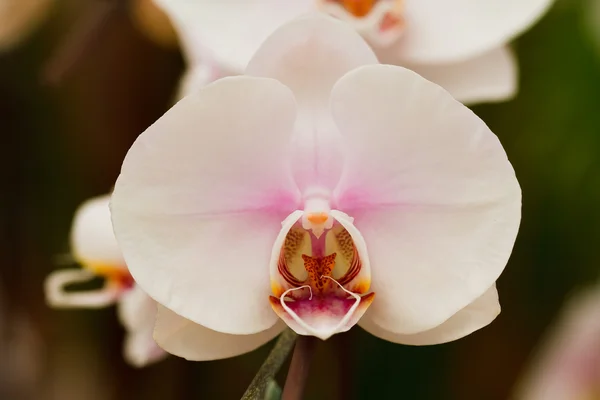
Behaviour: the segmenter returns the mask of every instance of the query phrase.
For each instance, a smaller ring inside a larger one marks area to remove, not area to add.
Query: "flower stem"
[[[262,400],[265,395],[265,390],[270,379],[273,379],[287,358],[293,347],[298,335],[289,328],[282,332],[274,346],[244,394],[241,400]]]
[[[308,376],[311,361],[313,356],[316,343],[316,338],[311,336],[299,336],[297,340],[284,387],[282,396],[282,400],[302,400]]]

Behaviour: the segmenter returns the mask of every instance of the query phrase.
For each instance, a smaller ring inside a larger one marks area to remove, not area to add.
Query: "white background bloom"
[[[338,240],[340,256],[347,249],[356,251],[345,271],[357,272],[343,287],[356,296],[374,292],[376,297],[358,324],[379,337],[401,343],[428,344],[457,339],[489,323],[500,312],[494,284],[510,256],[520,220],[520,187],[498,139],[479,118],[438,86],[401,67],[379,65],[371,49],[347,24],[324,17],[307,17],[289,23],[272,35],[259,49],[242,77],[224,78],[183,99],[138,138],[127,155],[112,197],[112,217],[117,238],[129,267],[138,284],[163,306],[209,331],[214,342],[219,334],[254,342],[271,338],[281,322],[268,303],[269,294],[285,302],[283,291],[294,289],[296,281],[315,290],[319,287],[296,270],[299,252],[290,244],[290,262],[277,264],[286,254],[286,240],[294,229],[311,236],[307,252],[328,251],[336,242],[327,242],[328,234],[345,230],[350,237],[350,246]],[[360,315],[327,307],[297,318],[279,314],[296,332],[323,337],[348,329]],[[180,355],[195,354],[203,341],[199,330],[174,344]],[[168,314],[158,323],[155,335],[174,330]]]
[[[515,94],[517,83],[517,66],[512,53],[508,47],[509,42],[535,22],[549,7],[551,0],[463,0],[457,1],[435,0],[358,0],[354,1],[316,0],[277,1],[272,0],[155,0],[170,16],[179,32],[190,67],[213,62],[228,73],[240,74],[258,47],[271,32],[292,18],[316,10],[329,13],[349,23],[368,40],[382,63],[406,66],[447,89],[460,101],[469,103],[504,100]],[[391,28],[383,29],[390,21],[395,21]],[[362,9],[363,13],[357,13],[356,9]]]
[[[46,300],[51,306],[59,308],[98,308],[117,304],[119,317],[127,332],[124,348],[125,359],[134,366],[142,366],[161,360],[167,354],[155,344],[152,335],[156,313],[156,303],[134,283],[127,269],[113,233],[109,209],[109,195],[91,199],[82,204],[75,214],[71,234],[71,249],[74,259],[84,268],[58,270],[49,275],[45,282]],[[102,289],[83,291],[66,290],[67,285],[90,281],[98,276],[105,280]]]

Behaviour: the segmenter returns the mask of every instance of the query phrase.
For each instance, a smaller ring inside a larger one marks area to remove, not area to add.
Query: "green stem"
[[[273,348],[265,360],[243,396],[241,400],[262,400],[265,395],[265,390],[270,379],[273,379],[287,358],[293,347],[298,335],[288,328],[280,335]]]

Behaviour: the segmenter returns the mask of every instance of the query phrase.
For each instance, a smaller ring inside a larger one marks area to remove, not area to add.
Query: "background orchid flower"
[[[399,343],[430,344],[458,339],[490,323],[500,311],[495,282],[509,258],[520,220],[520,188],[499,140],[479,118],[440,87],[401,67],[380,65],[367,43],[348,25],[328,17],[314,16],[296,20],[277,30],[257,51],[243,76],[224,78],[181,100],[135,140],[125,159],[111,201],[113,227],[127,263],[138,284],[161,305],[155,337],[167,330],[178,332],[160,313],[171,311],[217,335],[263,341],[281,328],[280,318],[297,333],[325,338],[358,324],[376,336]],[[177,341],[179,354],[196,353],[201,333]]]
[[[517,68],[515,59],[508,46],[511,40],[529,27],[548,9],[553,0],[492,1],[467,0],[450,2],[442,0],[300,0],[284,2],[272,0],[194,0],[153,0],[169,14],[180,35],[185,54],[192,69],[201,64],[215,64],[227,73],[240,74],[256,50],[269,34],[291,18],[316,10],[328,13],[351,24],[370,44],[382,63],[405,66],[447,89],[455,98],[465,103],[506,100],[515,94],[517,86]]]
[[[71,248],[74,259],[84,268],[59,270],[50,274],[46,280],[45,287],[47,301],[51,306],[59,308],[101,308],[117,303],[119,319],[126,329],[127,335],[124,347],[124,356],[129,363],[135,366],[143,366],[161,360],[167,354],[156,345],[152,337],[156,312],[156,303],[135,284],[128,271],[113,234],[108,205],[110,196],[106,195],[88,200],[76,212],[73,223],[71,235]],[[65,289],[68,285],[86,282],[99,277],[105,279],[102,289],[72,292]]]
[[[49,10],[53,2],[52,0],[2,0],[0,3],[0,49],[3,50],[11,48],[18,43],[25,37],[38,25]]]
[[[600,398],[600,289],[596,287],[587,289],[573,297],[566,306],[560,319],[554,327],[546,341],[539,349],[529,371],[524,376],[514,398],[518,400],[556,400],[571,399],[592,400]]]

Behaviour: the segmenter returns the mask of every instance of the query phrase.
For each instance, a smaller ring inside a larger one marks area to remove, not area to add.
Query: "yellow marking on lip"
[[[325,223],[326,222],[328,218],[328,214],[324,212],[320,212],[322,213],[309,213],[307,217],[307,220],[313,224],[317,225],[321,225]]]

